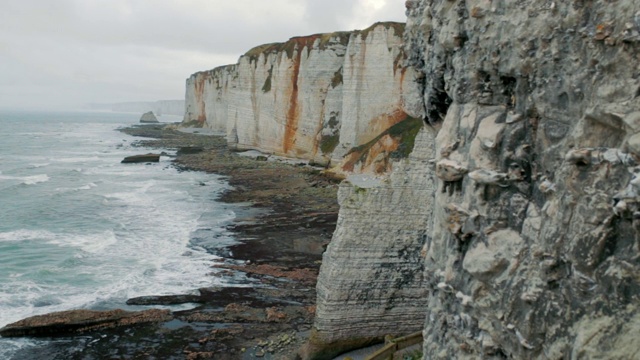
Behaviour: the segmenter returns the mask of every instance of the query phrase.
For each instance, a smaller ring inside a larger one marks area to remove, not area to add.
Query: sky
[[[260,44],[285,41],[294,36],[365,28],[378,21],[405,21],[404,0],[2,0],[0,7],[0,108],[33,109],[76,109],[87,103],[108,103],[132,101],[149,101],[184,98],[185,80],[192,73],[236,62],[239,56],[251,48]]]

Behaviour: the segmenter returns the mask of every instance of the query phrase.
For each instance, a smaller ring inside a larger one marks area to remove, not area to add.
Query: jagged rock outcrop
[[[640,214],[635,180],[640,153],[637,143],[640,115],[640,3],[633,1],[598,2],[520,1],[514,2],[407,0],[408,16],[406,39],[408,61],[425,75],[423,94],[428,123],[438,132],[435,144],[431,144],[437,164],[447,161],[469,171],[454,179],[441,172],[433,204],[433,216],[424,250],[427,297],[424,354],[427,359],[473,358],[570,359],[591,358],[628,359],[640,357],[639,347],[633,340],[640,327],[640,251],[639,246]]]
[[[332,159],[338,161],[352,148],[370,141],[386,129],[408,117],[402,98],[403,93],[417,94],[417,84],[413,73],[402,66],[402,38],[404,23],[378,23],[365,30],[296,37],[285,43],[267,44],[254,48],[241,57],[236,64],[194,74],[187,81],[185,123],[195,123],[227,134],[228,143],[238,149],[255,149],[276,154],[313,160],[319,163],[329,163]]]
[[[159,122],[156,117],[152,111],[147,111],[149,112],[146,112],[141,116],[140,121],[142,123],[157,123]]]

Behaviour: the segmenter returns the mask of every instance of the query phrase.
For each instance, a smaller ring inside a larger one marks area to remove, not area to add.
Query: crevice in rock
[[[433,79],[431,83],[432,86],[429,92],[429,96],[426,105],[425,103],[428,123],[433,126],[444,121],[447,112],[453,100],[448,94],[445,89],[444,71],[443,70],[439,72],[438,77]]]
[[[512,109],[515,107],[516,103],[515,91],[517,83],[517,79],[512,76],[500,76],[500,81],[502,85],[502,95],[504,96],[507,109]]]

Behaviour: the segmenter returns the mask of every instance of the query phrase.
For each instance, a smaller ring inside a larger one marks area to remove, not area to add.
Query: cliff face
[[[196,121],[209,128],[226,132],[229,144],[239,149],[256,149],[277,154],[313,160],[322,163],[340,159],[351,148],[371,140],[391,126],[407,118],[402,101],[403,92],[416,93],[417,85],[412,71],[402,67],[402,37],[404,23],[380,23],[361,31],[324,34],[293,38],[285,43],[262,45],[251,50],[241,57],[237,64],[194,74],[187,81],[185,122]]]
[[[424,269],[420,252],[429,228],[433,210],[432,206],[435,189],[435,179],[424,175],[430,159],[434,156],[431,145],[436,137],[432,129],[422,128],[414,139],[415,149],[407,158],[393,161],[393,171],[383,177],[353,175],[341,184],[338,194],[340,209],[337,225],[331,241],[324,255],[317,285],[317,307],[315,324],[305,356],[313,358],[331,358],[344,350],[365,345],[376,339],[380,340],[386,335],[402,335],[422,329],[427,296],[423,273]]]
[[[426,75],[423,96],[429,123],[438,130],[434,148],[436,167],[428,173],[437,175],[440,190],[435,193],[433,220],[424,249],[427,298],[424,351],[426,358],[510,357],[524,359],[631,358],[640,356],[634,338],[640,328],[639,201],[636,175],[640,151],[637,141],[640,128],[640,62],[640,3],[634,1],[596,2],[541,2],[429,1],[407,1],[409,18],[407,35],[410,61]]]
[[[529,359],[634,358],[640,356],[635,338],[640,329],[640,197],[640,60],[640,4],[635,1],[591,2],[524,1],[510,2],[427,0],[406,1],[408,17],[405,42],[408,65],[418,72],[422,87],[415,96],[405,96],[405,108],[423,109],[428,128],[422,129],[408,158],[393,164],[393,172],[381,182],[359,186],[346,182],[340,189],[341,212],[337,230],[325,255],[318,284],[318,312],[307,356],[321,358],[365,342],[365,338],[412,331],[419,322],[424,334],[424,359],[506,358]],[[410,270],[424,269],[423,277]]]

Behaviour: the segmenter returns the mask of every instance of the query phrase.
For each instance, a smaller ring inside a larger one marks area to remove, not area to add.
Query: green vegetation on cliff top
[[[307,36],[294,37],[283,43],[270,43],[257,46],[246,52],[243,56],[248,56],[251,62],[257,60],[262,54],[267,55],[273,52],[286,52],[289,59],[293,57],[293,52],[298,48],[302,48],[307,47],[308,51],[313,46],[316,40],[320,40],[318,46],[322,50],[326,49],[329,44],[334,43],[339,43],[343,45],[347,45],[352,34],[359,34],[364,38],[378,26],[383,26],[387,29],[394,29],[395,34],[402,35],[405,27],[405,23],[393,22],[378,22],[363,30],[347,31],[342,31],[330,33],[315,34]]]

